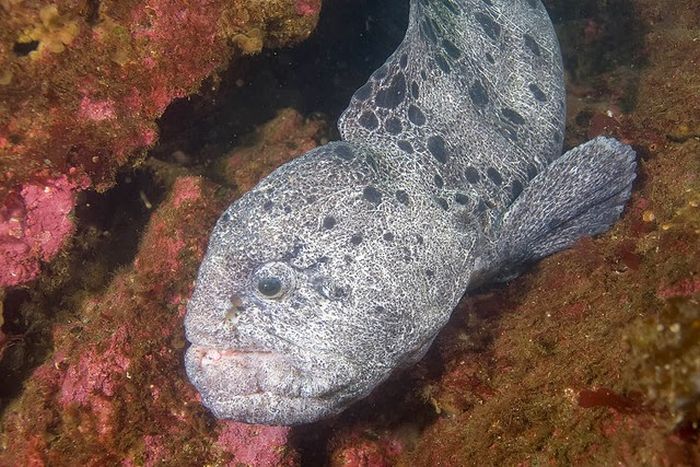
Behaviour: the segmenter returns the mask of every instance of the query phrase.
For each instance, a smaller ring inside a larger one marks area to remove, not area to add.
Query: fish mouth
[[[204,405],[218,418],[232,419],[249,423],[261,423],[271,425],[296,425],[315,421],[339,411],[339,401],[346,399],[338,394],[339,382],[336,378],[331,378],[304,362],[282,352],[257,349],[238,349],[210,347],[192,344],[185,354],[185,367],[190,381],[197,389]]]
[[[233,371],[238,377],[238,384],[234,386],[240,390],[239,396],[259,394],[263,392],[279,390],[290,396],[303,396],[301,384],[292,384],[293,381],[300,381],[302,374],[293,358],[279,351],[251,349],[221,348],[192,344],[186,355],[187,364],[194,364],[193,370],[207,376],[211,379],[222,378],[228,379],[228,374],[222,374],[222,370]]]
[[[232,419],[249,423],[259,423],[279,425],[292,425],[311,422],[339,411],[346,398],[338,392],[344,386],[337,378],[329,377],[309,363],[281,352],[257,349],[218,348],[192,344],[185,354],[185,366],[189,378],[200,394],[203,403],[218,418]]]
[[[261,359],[272,358],[279,354],[275,352],[267,350],[240,349],[226,348],[221,348],[201,346],[193,344],[192,347],[197,359],[203,367],[216,364],[222,360],[233,359],[237,359],[243,361],[257,357]]]

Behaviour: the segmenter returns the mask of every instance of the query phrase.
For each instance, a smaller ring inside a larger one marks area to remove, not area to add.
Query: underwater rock
[[[63,177],[81,177],[74,191],[92,187],[101,192],[114,185],[115,170],[138,159],[158,140],[156,120],[171,101],[196,91],[204,79],[221,69],[237,56],[259,52],[264,46],[279,47],[305,39],[316,26],[321,0],[278,0],[267,2],[264,9],[255,1],[231,2],[216,0],[191,4],[170,0],[135,0],[128,2],[73,2],[42,5],[25,2],[2,2],[0,18],[0,206],[9,204],[27,188],[46,182],[45,188]],[[14,285],[32,279],[38,271],[38,263],[27,258],[21,248],[5,246],[13,258],[0,286]],[[49,261],[57,249],[43,249],[41,261]],[[20,217],[18,222],[25,224],[32,220]],[[47,204],[35,209],[46,210],[52,208]],[[28,241],[30,250],[38,249]],[[52,203],[47,197],[40,202]]]
[[[221,171],[228,182],[236,186],[241,193],[248,191],[260,179],[270,173],[273,169],[318,145],[318,141],[326,127],[325,123],[318,119],[305,119],[300,113],[293,109],[288,108],[279,110],[276,117],[255,130],[252,144],[235,148],[227,154],[219,164]]]

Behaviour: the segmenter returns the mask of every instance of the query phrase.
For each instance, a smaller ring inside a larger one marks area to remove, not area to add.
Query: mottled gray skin
[[[412,0],[408,33],[398,49],[356,94],[338,123],[343,141],[324,145],[280,167],[227,209],[215,226],[186,315],[187,338],[192,344],[186,355],[186,372],[215,416],[255,423],[292,425],[314,421],[341,412],[349,403],[364,397],[395,370],[420,360],[466,290],[489,281],[513,277],[527,263],[568,246],[582,236],[603,232],[618,218],[630,193],[635,167],[634,151],[613,139],[598,138],[561,155],[565,112],[563,74],[557,40],[546,12],[539,0]]]

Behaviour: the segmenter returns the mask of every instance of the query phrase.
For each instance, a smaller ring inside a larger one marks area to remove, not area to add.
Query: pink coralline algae
[[[292,465],[292,457],[286,446],[290,428],[258,425],[250,425],[229,420],[220,422],[221,427],[217,441],[218,446],[225,452],[232,454],[236,461],[230,465],[244,464],[259,467],[269,467],[287,464]]]
[[[116,117],[116,115],[113,103],[109,101],[94,101],[85,95],[81,101],[79,115],[88,120],[99,121]]]
[[[82,405],[88,403],[92,395],[101,395],[112,397],[118,380],[124,378],[129,365],[129,358],[119,350],[126,344],[126,330],[123,326],[110,337],[106,352],[99,354],[93,349],[84,350],[80,357],[77,365],[69,367],[61,384],[59,402],[64,405],[75,403]]]
[[[318,15],[321,5],[320,4],[320,0],[297,0],[295,4],[295,9],[298,14],[303,16]]]
[[[28,183],[17,192],[5,199],[4,205],[0,206],[0,266],[0,287],[17,285],[32,279],[39,273],[41,261],[49,261],[58,253],[68,237],[72,234],[74,227],[70,214],[74,207],[76,191],[85,188],[87,179],[70,180],[66,175],[41,183]]]

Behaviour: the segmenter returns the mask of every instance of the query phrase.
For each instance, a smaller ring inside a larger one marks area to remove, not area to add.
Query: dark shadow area
[[[624,111],[631,111],[636,106],[639,81],[638,69],[646,65],[646,56],[644,46],[644,38],[647,31],[646,25],[639,18],[631,0],[544,0],[545,5],[555,26],[560,43],[564,66],[572,83],[590,85],[600,88],[600,83],[596,83],[601,74],[612,73],[618,75],[614,79],[623,83],[617,87],[624,89],[620,103]],[[605,94],[608,90],[600,89],[600,94]]]
[[[165,197],[165,187],[159,185],[148,170],[134,170],[122,173],[118,176],[115,187],[102,194],[88,190],[76,208],[76,216],[79,221],[77,236],[85,235],[85,230],[92,229],[107,233],[109,238],[105,240],[109,245],[102,245],[93,260],[101,260],[109,271],[130,263],[137,252],[139,242],[144,229],[152,213]]]
[[[408,13],[408,2],[396,0],[377,2],[369,0],[330,0],[325,2],[317,29],[309,39],[291,48],[268,50],[257,56],[240,58],[227,70],[220,74],[220,83],[204,83],[199,94],[177,101],[170,105],[159,122],[161,131],[160,143],[151,154],[160,159],[185,165],[199,165],[221,156],[241,142],[241,137],[272,118],[280,108],[292,107],[305,116],[320,114],[329,119],[332,139],[338,138],[335,122],[348,103],[351,96],[384,61],[393,52],[405,33]]]

